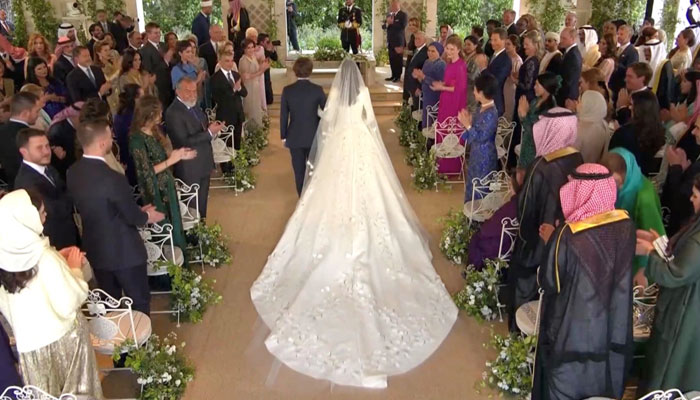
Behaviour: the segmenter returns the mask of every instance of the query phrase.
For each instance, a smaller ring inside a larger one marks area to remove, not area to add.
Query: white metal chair
[[[501,220],[502,227],[499,245],[498,258],[507,261],[509,261],[515,246],[515,242],[517,235],[519,227],[519,221],[515,218],[510,218],[506,217]],[[504,246],[504,240],[507,236],[511,241],[510,246],[506,249]]]
[[[216,114],[217,106],[213,106],[215,107],[205,109],[205,113],[210,123],[216,121]]]
[[[87,300],[83,305],[82,310],[88,321],[93,349],[99,353],[111,356],[116,348],[129,339],[133,340],[135,346],[140,346],[146,342],[151,335],[152,329],[150,317],[143,313],[132,309],[133,300],[126,296],[118,300],[100,289],[95,289],[89,292]]]
[[[0,400],[16,400],[14,399],[23,400],[78,400],[77,396],[70,394],[63,394],[58,398],[49,394],[37,387],[32,385],[27,385],[23,387],[15,386],[6,387],[0,396]]]
[[[669,207],[661,207],[661,211],[662,221],[665,228],[668,229],[670,223],[671,215],[671,211]]]
[[[423,104],[422,98],[423,100],[422,94],[418,99],[418,106],[417,110],[412,111],[412,117],[415,121],[420,122],[422,121],[422,102]],[[413,103],[412,102],[412,98],[409,98],[409,104]]]
[[[449,117],[443,121],[435,123],[435,138],[436,142],[434,146],[437,161],[444,159],[459,159],[459,172],[442,174],[448,176],[457,176],[458,180],[448,180],[447,183],[464,183],[464,177],[465,146],[460,143],[460,138],[465,129],[456,117]]]
[[[229,125],[222,128],[222,129],[217,137],[212,140],[211,144],[212,146],[214,162],[219,165],[232,162],[236,155],[236,151],[234,147],[234,125]],[[235,188],[235,185],[229,185],[225,184],[209,186],[212,189],[216,189]],[[224,181],[224,176],[223,175],[219,177],[212,177],[211,181]]]
[[[179,203],[179,206],[182,218],[183,230],[188,231],[195,227],[200,222],[201,218],[199,208],[199,201],[198,197],[199,189],[199,184],[188,185],[181,180],[176,178],[175,181]]]
[[[495,143],[497,152],[497,156],[504,170],[506,169],[507,161],[509,155],[509,151],[512,139],[513,132],[516,126],[516,122],[509,122],[505,117],[499,117],[495,139]]]
[[[476,178],[472,179],[472,186],[471,201],[465,203],[463,212],[468,219],[470,224],[474,221],[481,222],[485,221],[493,215],[501,206],[507,202],[511,195],[511,179],[506,171],[501,170],[491,172],[482,178]]]
[[[653,284],[646,288],[639,286],[633,288],[633,337],[635,342],[644,342],[649,339],[655,315],[655,307],[659,289],[657,285]]]
[[[426,121],[424,121],[424,127],[421,132],[423,136],[429,139],[435,139],[435,123],[437,119],[439,106],[439,100],[435,105],[431,106],[426,106]]]
[[[700,395],[698,395],[698,392],[692,392],[684,394],[678,389],[673,388],[666,391],[660,390],[653,391],[645,395],[637,400],[700,400]]]

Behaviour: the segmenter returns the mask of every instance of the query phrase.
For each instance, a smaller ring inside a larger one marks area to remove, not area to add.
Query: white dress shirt
[[[55,182],[46,174],[46,171],[47,167],[42,165],[36,164],[32,162],[23,159],[23,163],[30,167],[43,176],[53,185],[55,186]]]

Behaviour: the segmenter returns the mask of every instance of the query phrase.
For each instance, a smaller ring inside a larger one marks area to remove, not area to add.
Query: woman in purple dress
[[[462,55],[462,42],[460,38],[456,36],[449,37],[445,48],[446,60],[447,66],[446,67],[443,81],[434,81],[431,88],[436,91],[440,91],[440,105],[438,111],[438,122],[444,121],[450,117],[457,117],[458,113],[466,107],[467,67]],[[458,174],[462,166],[459,158],[447,158],[445,159],[438,159],[438,172],[442,174]],[[438,144],[442,141],[436,135],[436,143]]]
[[[428,58],[423,65],[422,70],[415,69],[413,73],[414,77],[421,82],[422,102],[422,119],[421,128],[427,127],[427,106],[433,107],[437,104],[440,98],[440,92],[432,90],[431,86],[434,81],[440,81],[444,80],[445,64],[441,57],[445,48],[438,42],[433,42],[428,47]]]

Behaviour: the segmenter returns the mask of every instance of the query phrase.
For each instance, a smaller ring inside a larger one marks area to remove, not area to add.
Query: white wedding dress
[[[267,349],[287,366],[301,373],[337,384],[377,388],[387,387],[387,376],[403,373],[419,365],[437,349],[455,322],[458,311],[431,263],[432,256],[424,233],[401,187],[379,133],[368,92],[354,63],[346,59],[335,78],[321,122],[307,172],[307,180],[301,198],[278,244],[251,290],[251,297],[260,316],[271,331],[265,342]]]

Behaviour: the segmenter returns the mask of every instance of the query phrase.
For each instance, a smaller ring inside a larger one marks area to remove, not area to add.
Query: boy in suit
[[[234,147],[236,150],[240,149],[242,129],[242,124],[245,119],[242,102],[242,98],[247,96],[247,90],[242,84],[241,78],[238,72],[233,71],[234,63],[234,54],[231,52],[225,52],[219,61],[221,69],[214,74],[211,79],[212,94],[214,102],[217,104],[216,119],[225,122],[225,125],[234,125]]]

